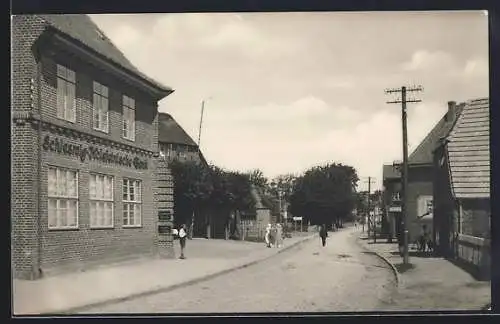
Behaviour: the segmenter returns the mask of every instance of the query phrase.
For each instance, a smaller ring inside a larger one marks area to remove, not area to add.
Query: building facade
[[[433,210],[433,177],[434,173],[433,152],[440,139],[447,136],[452,128],[455,124],[460,113],[464,105],[458,105],[454,102],[450,101],[446,112],[443,116],[433,128],[419,144],[416,149],[412,152],[408,158],[408,177],[407,200],[407,226],[410,242],[415,242],[418,238],[421,232],[422,223],[420,220]]]
[[[382,228],[383,233],[387,234],[387,238],[390,243],[395,238],[400,231],[401,219],[401,174],[398,167],[391,165],[383,165],[383,211],[385,219],[382,224],[383,230]]]
[[[130,254],[154,252],[157,247],[157,206],[154,193],[158,142],[158,121],[157,102],[174,91],[146,77],[135,68],[86,15],[32,15],[12,17],[13,42],[12,77],[12,110],[13,120],[11,124],[12,168],[11,203],[12,237],[11,248],[14,277],[35,279],[55,268],[72,265],[82,266],[88,262],[123,257]]]
[[[176,159],[182,161],[198,161],[207,164],[197,145],[194,141],[177,122],[170,114],[159,112],[159,147],[160,155],[169,161],[175,160]]]
[[[474,273],[482,277],[489,278],[491,261],[490,242],[491,235],[490,182],[489,117],[489,99],[469,100],[464,106],[462,112],[448,137],[443,140],[434,152],[435,173],[434,192],[434,198],[436,202],[434,209],[434,233],[437,249],[441,255],[458,260]]]

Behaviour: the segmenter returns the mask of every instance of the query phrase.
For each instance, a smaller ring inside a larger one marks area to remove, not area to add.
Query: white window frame
[[[133,98],[123,95],[122,102],[123,119],[122,126],[122,137],[126,139],[131,141],[135,141],[135,101]]]
[[[122,186],[123,212],[122,219],[124,228],[133,228],[142,227],[142,181],[136,179],[124,178]],[[131,197],[131,187],[135,196]],[[133,218],[131,218],[131,207],[133,211]],[[133,220],[133,224],[131,224],[131,219]]]
[[[79,178],[79,174],[78,170],[53,166],[48,166],[47,177],[48,182],[47,189],[47,194],[48,198],[47,200],[48,206],[47,211],[48,221],[47,225],[49,230],[56,230],[69,229],[73,230],[79,228],[79,196],[78,192]],[[65,221],[66,225],[63,225],[62,216],[57,215],[63,210],[68,211],[68,203],[75,203],[75,219],[74,225],[67,225],[69,223],[67,214],[65,215],[66,219]],[[75,193],[72,195],[67,192],[68,184],[68,175],[73,172],[74,178],[73,178],[75,189]],[[50,176],[51,172],[55,172],[55,192],[52,191],[50,185],[51,181]],[[54,212],[51,206],[54,201],[56,205]],[[54,222],[50,221],[55,217],[55,225],[50,225]],[[63,201],[67,208],[61,208]],[[65,177],[66,182],[61,182],[59,181]],[[64,185],[65,189],[61,188]]]
[[[94,80],[93,85],[93,115],[92,122],[94,130],[101,131],[99,132],[109,133],[109,88]]]
[[[114,206],[115,208],[114,199],[114,177],[109,175],[97,173],[90,173],[89,178],[89,224],[92,229],[114,228]],[[101,203],[103,206],[102,214],[103,212],[103,224],[97,224],[100,223],[96,220],[98,207]],[[110,180],[111,184],[111,195],[107,197],[105,195],[105,187],[106,180]],[[110,224],[106,225],[105,223],[107,207],[111,206],[111,220]],[[102,195],[99,194],[99,188],[102,188]],[[102,179],[102,183],[99,183],[101,179]],[[94,188],[92,191],[92,186]]]
[[[57,98],[56,102],[57,118],[73,123],[77,122],[76,121],[76,73],[72,70],[62,65],[57,64],[57,77],[56,94]]]

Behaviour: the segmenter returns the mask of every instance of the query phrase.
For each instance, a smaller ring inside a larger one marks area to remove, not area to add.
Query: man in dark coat
[[[322,225],[321,225],[319,233],[321,240],[323,248],[324,247],[326,246],[326,239],[328,235],[327,229],[325,224],[324,224]]]

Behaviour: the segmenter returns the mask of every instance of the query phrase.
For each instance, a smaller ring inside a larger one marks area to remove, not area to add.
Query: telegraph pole
[[[367,230],[368,238],[370,234],[371,222],[371,217],[370,213],[371,209],[371,196],[370,198],[371,192],[371,185],[374,181],[374,178],[370,176],[369,176],[367,181],[365,181],[365,183],[367,182],[368,184],[367,204],[368,219]],[[372,230],[375,235],[375,228],[374,225]]]
[[[407,192],[408,188],[408,156],[407,123],[407,103],[417,103],[422,101],[419,99],[407,99],[407,92],[420,92],[424,90],[421,86],[409,87],[402,86],[401,88],[391,89],[384,90],[386,94],[401,93],[401,99],[387,102],[389,104],[401,104],[402,108],[402,115],[403,159],[403,165],[402,176],[403,180],[402,193],[403,194],[402,201],[402,214],[403,222],[402,220],[404,246],[403,257],[403,263],[408,265],[409,261],[408,236],[408,216],[407,214],[408,198]]]
[[[200,159],[201,157],[201,151],[200,147],[201,139],[201,135],[203,119],[205,103],[206,100],[204,98],[201,103],[201,111],[199,129],[198,138],[198,142],[197,144],[198,148],[198,152]],[[191,224],[189,234],[189,238],[192,239],[194,234],[194,230],[195,214],[194,209],[192,215],[191,220]],[[209,100],[211,98],[210,96]]]

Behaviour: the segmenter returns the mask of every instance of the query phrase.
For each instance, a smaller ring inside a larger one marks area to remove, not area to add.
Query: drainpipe
[[[42,123],[41,118],[42,114],[41,109],[41,78],[42,70],[41,57],[37,52],[36,81],[38,120],[38,156],[38,177],[37,191],[38,201],[36,213],[36,230],[37,258],[34,263],[35,270],[34,275],[35,278],[38,278],[42,276],[41,263],[42,244],[41,235],[42,231],[41,226],[41,218],[42,190]]]

